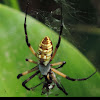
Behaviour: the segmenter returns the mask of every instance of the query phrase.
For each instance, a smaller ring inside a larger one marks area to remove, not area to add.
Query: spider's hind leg
[[[58,41],[56,45],[56,47],[52,56],[50,60],[50,63],[52,61],[55,56],[56,53],[60,45],[62,32],[63,31],[63,27],[62,14],[62,5],[61,7],[61,20],[60,29]]]
[[[24,25],[25,37],[26,43],[29,48],[33,54],[37,57],[37,55],[35,51],[32,47],[28,40],[27,29],[26,21],[27,17],[27,12],[29,3],[27,2],[26,12],[25,17]]]

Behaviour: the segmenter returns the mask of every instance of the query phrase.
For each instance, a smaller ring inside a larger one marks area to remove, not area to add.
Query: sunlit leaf
[[[0,85],[0,96],[15,96],[36,97],[47,96],[45,95],[41,95],[42,87],[42,85],[38,87],[33,91],[28,91],[23,87],[22,86],[22,82],[29,77],[32,73],[28,75],[24,76],[20,79],[18,81],[17,76],[18,74],[25,71],[30,69],[36,66],[36,65],[31,63],[25,62],[26,57],[27,58],[33,59],[37,62],[37,59],[31,52],[27,46],[25,41],[24,26],[24,22],[25,14],[22,13],[2,5],[0,5],[0,80],[1,78]],[[66,40],[62,39],[60,46],[54,59],[51,63],[62,61],[66,61],[66,65],[64,65],[64,67],[58,70],[66,74],[71,77],[76,78],[82,78],[87,77],[92,74],[95,70],[94,66],[71,44]],[[100,76],[98,72],[94,75],[94,76],[89,79],[85,81],[80,81],[82,82],[75,81],[75,82],[67,80],[58,75],[57,76],[58,80],[62,83],[69,95],[67,95],[72,97],[75,96],[100,96]],[[54,49],[58,39],[58,35],[53,31],[34,19],[28,16],[27,21],[27,28],[28,32],[29,40],[31,44],[36,51],[38,50],[38,46],[41,41],[45,36],[49,36],[53,43]],[[65,97],[66,95],[56,87],[54,89],[50,91],[50,95],[48,96],[56,96],[56,95],[60,96]],[[42,81],[40,80],[39,79],[37,75],[36,77],[32,79],[28,84],[27,82],[27,86],[31,87],[36,85]]]

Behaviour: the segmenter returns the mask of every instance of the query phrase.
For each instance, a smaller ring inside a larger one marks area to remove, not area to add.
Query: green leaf
[[[18,74],[25,71],[30,69],[36,66],[37,65],[27,62],[25,62],[25,59],[28,58],[32,59],[36,61],[38,60],[31,52],[27,46],[25,41],[24,26],[24,22],[25,14],[22,13],[16,10],[14,10],[10,8],[3,5],[0,5],[0,81],[0,96],[9,96],[18,97],[22,96],[29,97],[36,97],[47,96],[45,95],[41,95],[42,87],[42,85],[38,87],[33,91],[28,91],[23,87],[22,86],[22,82],[34,73],[24,76],[18,80],[17,77]],[[62,68],[58,70],[69,76],[75,78],[82,78],[87,77],[92,74],[95,70],[94,66],[71,44],[66,40],[65,41],[62,37],[62,40],[59,48],[55,57],[52,62],[52,63],[61,61],[65,61],[67,62],[65,66]],[[89,79],[85,81],[75,81],[75,82],[67,80],[62,77],[58,75],[57,76],[57,77],[61,82],[65,88],[68,93],[70,97],[77,96],[100,96],[100,75],[97,71],[97,73]],[[49,36],[53,43],[53,45],[54,49],[58,39],[58,35],[53,31],[48,28],[44,25],[32,18],[28,16],[27,21],[27,29],[30,43],[36,51],[38,50],[38,46],[41,41],[45,36]],[[50,91],[50,95],[48,96],[55,96],[55,94],[60,94],[57,96],[65,97],[66,95],[56,87],[54,89]],[[38,76],[34,77],[31,81],[27,83],[27,86],[30,87],[34,86],[41,82],[41,80],[39,80]]]
[[[19,3],[18,5],[18,0],[3,0],[4,4],[5,4],[15,9],[20,10]]]

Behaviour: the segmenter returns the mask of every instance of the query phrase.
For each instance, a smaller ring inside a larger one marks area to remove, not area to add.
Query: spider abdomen
[[[50,60],[52,54],[53,48],[52,42],[49,37],[45,36],[47,37],[43,38],[43,39],[39,45],[38,54],[38,56],[40,63],[44,63],[42,64],[47,65]]]

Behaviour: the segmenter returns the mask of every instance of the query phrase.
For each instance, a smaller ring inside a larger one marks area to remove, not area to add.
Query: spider
[[[56,86],[55,85],[64,93],[66,94],[64,95],[68,95],[68,94],[62,84],[58,82],[57,78],[56,77],[55,73],[69,80],[74,81],[81,81],[86,80],[88,79],[96,73],[95,71],[92,75],[89,75],[91,76],[85,78],[79,79],[70,78],[70,77],[57,70],[59,68],[64,67],[62,66],[66,64],[66,62],[65,61],[61,62],[59,62],[51,64],[50,63],[53,59],[54,58],[57,51],[60,45],[61,39],[61,35],[63,30],[62,15],[62,6],[61,9],[61,22],[59,36],[58,41],[55,48],[54,53],[53,52],[53,47],[52,42],[48,36],[44,37],[44,38],[39,45],[39,48],[37,54],[35,51],[32,47],[30,43],[29,42],[27,32],[26,20],[27,18],[27,11],[29,3],[27,3],[26,10],[25,19],[24,24],[25,36],[26,43],[29,48],[33,54],[34,55],[38,58],[38,62],[34,61],[30,59],[26,59],[26,61],[37,64],[37,66],[36,66],[30,70],[24,72],[20,74],[18,74],[17,78],[19,79],[21,77],[25,75],[34,71],[36,71],[36,72],[22,83],[22,86],[26,88],[28,90],[32,90],[38,86],[42,84],[43,84],[42,93],[40,94],[44,94],[46,93],[48,94],[50,89],[52,89]],[[26,86],[27,81],[28,82],[34,77],[39,74],[40,72],[39,78],[41,81],[44,77],[45,80],[39,84],[35,86],[30,88]],[[60,66],[56,68],[52,68],[52,66],[58,66],[56,65],[60,65]],[[42,74],[42,78],[41,76]]]

